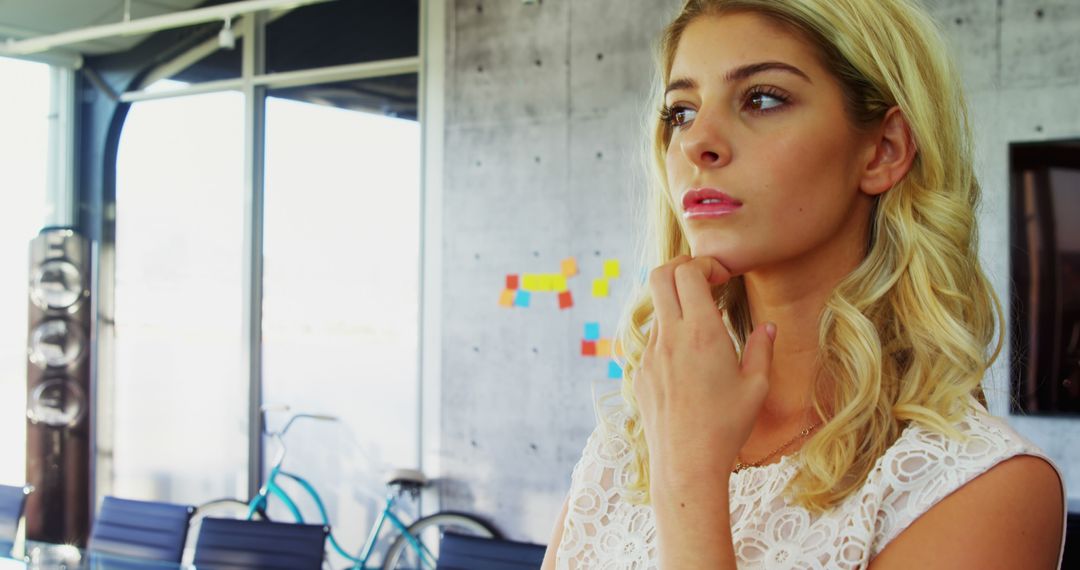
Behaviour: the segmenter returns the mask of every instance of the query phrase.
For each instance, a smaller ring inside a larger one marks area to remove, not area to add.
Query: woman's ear
[[[896,185],[909,172],[918,151],[906,119],[898,107],[894,106],[886,114],[880,125],[872,133],[867,150],[871,157],[869,162],[865,165],[860,182],[860,189],[865,193],[872,196],[880,195]]]

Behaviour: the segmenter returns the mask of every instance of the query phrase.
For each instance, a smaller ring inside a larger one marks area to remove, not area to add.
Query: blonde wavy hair
[[[848,118],[856,128],[867,129],[879,124],[889,107],[898,106],[909,123],[918,153],[909,172],[899,183],[879,197],[871,215],[865,259],[839,283],[824,307],[818,332],[820,375],[812,394],[813,407],[826,421],[803,447],[801,468],[784,491],[795,503],[818,513],[833,506],[861,487],[877,459],[893,444],[910,421],[964,441],[965,437],[951,425],[967,410],[970,396],[986,406],[981,380],[1002,349],[1003,310],[978,261],[976,210],[981,190],[974,174],[971,130],[962,89],[938,24],[914,0],[687,0],[678,16],[665,28],[658,45],[652,109],[660,109],[682,31],[696,18],[749,10],[778,22],[816,46],[821,63],[841,82]],[[649,457],[633,391],[634,372],[639,368],[654,310],[648,287],[639,282],[625,308],[616,334],[624,347],[622,395],[627,421],[612,427],[623,431],[635,456],[628,500],[639,504],[649,502]],[[641,267],[652,267],[691,252],[668,195],[664,157],[672,135],[670,126],[655,113],[646,118],[646,159],[651,181],[647,203],[649,223]],[[712,289],[718,308],[724,309],[737,350],[741,351],[753,327],[741,276]]]

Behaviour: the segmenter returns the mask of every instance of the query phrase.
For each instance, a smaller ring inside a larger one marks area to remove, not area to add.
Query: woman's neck
[[[759,422],[766,430],[770,427],[782,428],[792,423],[812,423],[818,420],[812,409],[812,394],[816,380],[822,373],[819,343],[820,317],[826,303],[838,284],[858,263],[857,257],[841,261],[833,256],[830,263],[807,258],[790,264],[781,271],[755,272],[744,275],[744,285],[753,325],[771,321],[777,325],[777,334],[774,346],[769,390],[759,416]],[[829,379],[824,379],[824,388],[829,389]]]

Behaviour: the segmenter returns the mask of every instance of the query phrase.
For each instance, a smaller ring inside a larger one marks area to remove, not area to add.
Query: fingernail
[[[776,333],[776,325],[771,322],[765,324],[766,332],[772,341],[775,341]]]

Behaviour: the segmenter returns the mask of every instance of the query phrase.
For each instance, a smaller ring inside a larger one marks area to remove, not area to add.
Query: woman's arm
[[[552,533],[542,565],[541,570],[555,570],[555,560],[557,551],[561,541],[564,525],[568,510],[569,500],[569,494],[565,501]]]
[[[659,545],[659,569],[703,568],[724,570],[737,568],[730,525],[728,479],[724,474],[712,477],[702,476],[695,481],[678,486],[652,487],[652,503],[656,519],[657,538]]]
[[[740,359],[709,286],[725,283],[731,275],[715,258],[680,256],[654,270],[649,279],[656,316],[638,368],[631,379],[648,451],[650,493],[655,514],[660,565],[663,570],[680,570],[684,568],[736,569],[731,533],[728,491],[730,471],[739,450],[749,436],[768,391],[775,327],[771,322],[755,328],[748,338]]]
[[[918,568],[928,570],[963,568],[1051,570],[1057,568],[1061,545],[1064,505],[1063,486],[1052,466],[1038,457],[1020,456],[1002,462],[965,484],[933,506],[893,539],[870,563],[869,570],[885,570]]]

